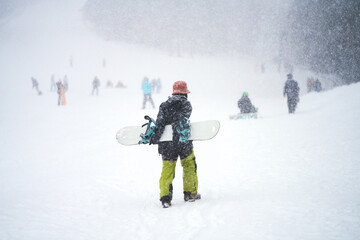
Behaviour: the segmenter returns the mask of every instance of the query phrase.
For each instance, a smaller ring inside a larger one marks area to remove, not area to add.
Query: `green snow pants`
[[[194,154],[194,150],[190,155],[183,159],[181,159],[181,164],[183,168],[183,192],[190,192],[193,194],[197,193],[198,186],[197,167]],[[160,200],[164,197],[170,197],[170,201],[172,198],[172,192],[173,188],[172,186],[172,182],[175,176],[175,169],[177,161],[171,160],[163,160],[161,177],[159,182],[160,188]]]

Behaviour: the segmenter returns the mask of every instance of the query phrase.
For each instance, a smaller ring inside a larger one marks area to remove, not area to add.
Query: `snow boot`
[[[201,194],[196,193],[194,194],[190,193],[192,192],[184,192],[184,201],[187,202],[195,202],[193,201],[201,199]]]
[[[160,199],[160,200],[162,203],[163,208],[169,208],[171,205],[171,200],[169,196],[165,196]]]

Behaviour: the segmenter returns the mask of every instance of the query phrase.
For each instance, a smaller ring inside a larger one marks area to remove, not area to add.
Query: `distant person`
[[[309,94],[312,90],[312,79],[311,78],[307,78],[306,84],[307,86],[307,91]]]
[[[151,80],[152,89],[152,93],[153,91],[155,94],[156,90],[156,88],[157,78],[156,80],[155,78]]]
[[[93,88],[92,93],[93,96],[96,91],[96,95],[98,95],[99,91],[100,81],[96,75],[92,83]]]
[[[65,75],[63,80],[64,90],[66,93],[69,89],[69,85],[67,75]]]
[[[126,86],[120,81],[118,81],[115,87],[118,88],[126,88]]]
[[[109,88],[113,88],[113,82],[109,80],[108,80],[106,85],[108,89]]]
[[[254,65],[254,71],[256,74],[259,70],[259,65],[257,61]]]
[[[283,93],[284,97],[287,97],[288,110],[291,114],[295,113],[296,108],[299,101],[299,93],[300,89],[297,82],[294,79],[293,81],[293,76],[290,72],[287,76],[287,80],[285,84]]]
[[[39,96],[40,95],[43,93],[39,90],[39,84],[37,80],[33,77],[31,77],[32,83],[32,89],[34,89],[35,88]]]
[[[58,96],[58,106],[63,105],[67,104],[66,103],[64,90],[64,86],[60,78],[57,83],[56,81],[56,83]]]
[[[55,79],[55,77],[53,73],[50,80],[51,87],[50,88],[51,93],[52,92],[57,90]]]
[[[158,78],[156,82],[156,92],[159,93],[161,92],[162,84],[160,78]]]
[[[146,103],[149,101],[154,109],[155,107],[151,94],[152,96],[152,85],[147,77],[144,77],[142,84],[142,89],[144,98],[143,99],[143,104],[142,109],[145,109]]]
[[[322,85],[320,81],[318,80],[320,79],[316,79],[314,83],[314,91],[319,92],[323,91],[322,90]]]
[[[313,77],[309,78],[307,80],[307,87],[308,93],[314,91],[315,89],[315,82]]]
[[[240,110],[240,113],[243,114],[249,113],[253,113],[255,112],[255,108],[252,103],[249,97],[247,92],[243,92],[242,96],[238,101],[238,106]]]

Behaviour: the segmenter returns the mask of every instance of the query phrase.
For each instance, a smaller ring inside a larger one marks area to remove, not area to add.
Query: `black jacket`
[[[284,96],[287,95],[287,97],[292,99],[293,98],[298,98],[299,96],[300,87],[299,89],[298,84],[295,80],[291,79],[288,79],[285,84],[284,89],[284,93],[283,91]]]
[[[179,125],[180,119],[186,118],[190,118],[192,107],[190,103],[185,95],[174,95],[169,97],[167,101],[163,102],[160,106],[156,121],[155,134],[151,139],[151,143],[158,144],[158,150],[160,154],[165,154],[167,155],[172,152],[181,152],[186,155],[187,153],[191,155],[192,147],[193,149],[192,141],[188,141],[187,143],[183,143],[179,142],[180,134],[175,130]],[[163,142],[158,142],[161,136],[164,131],[166,125],[172,125],[173,135],[173,141]]]
[[[238,107],[240,108],[240,112],[243,113],[248,113],[252,112],[254,108],[251,102],[251,101],[248,96],[242,96],[238,101]]]

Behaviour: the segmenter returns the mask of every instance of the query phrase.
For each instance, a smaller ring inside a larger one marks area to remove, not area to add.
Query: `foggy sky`
[[[176,52],[204,53],[209,54],[222,52],[231,53],[238,53],[255,56],[262,58],[271,58],[278,52],[280,31],[287,13],[289,1],[277,0],[273,1],[259,0],[254,1],[240,0],[214,0],[210,1],[204,0],[193,1],[189,0],[177,1],[171,1],[161,0],[157,1],[135,0],[125,0],[121,1],[109,0],[88,0],[84,7],[84,14],[98,32],[107,38],[153,46]]]

